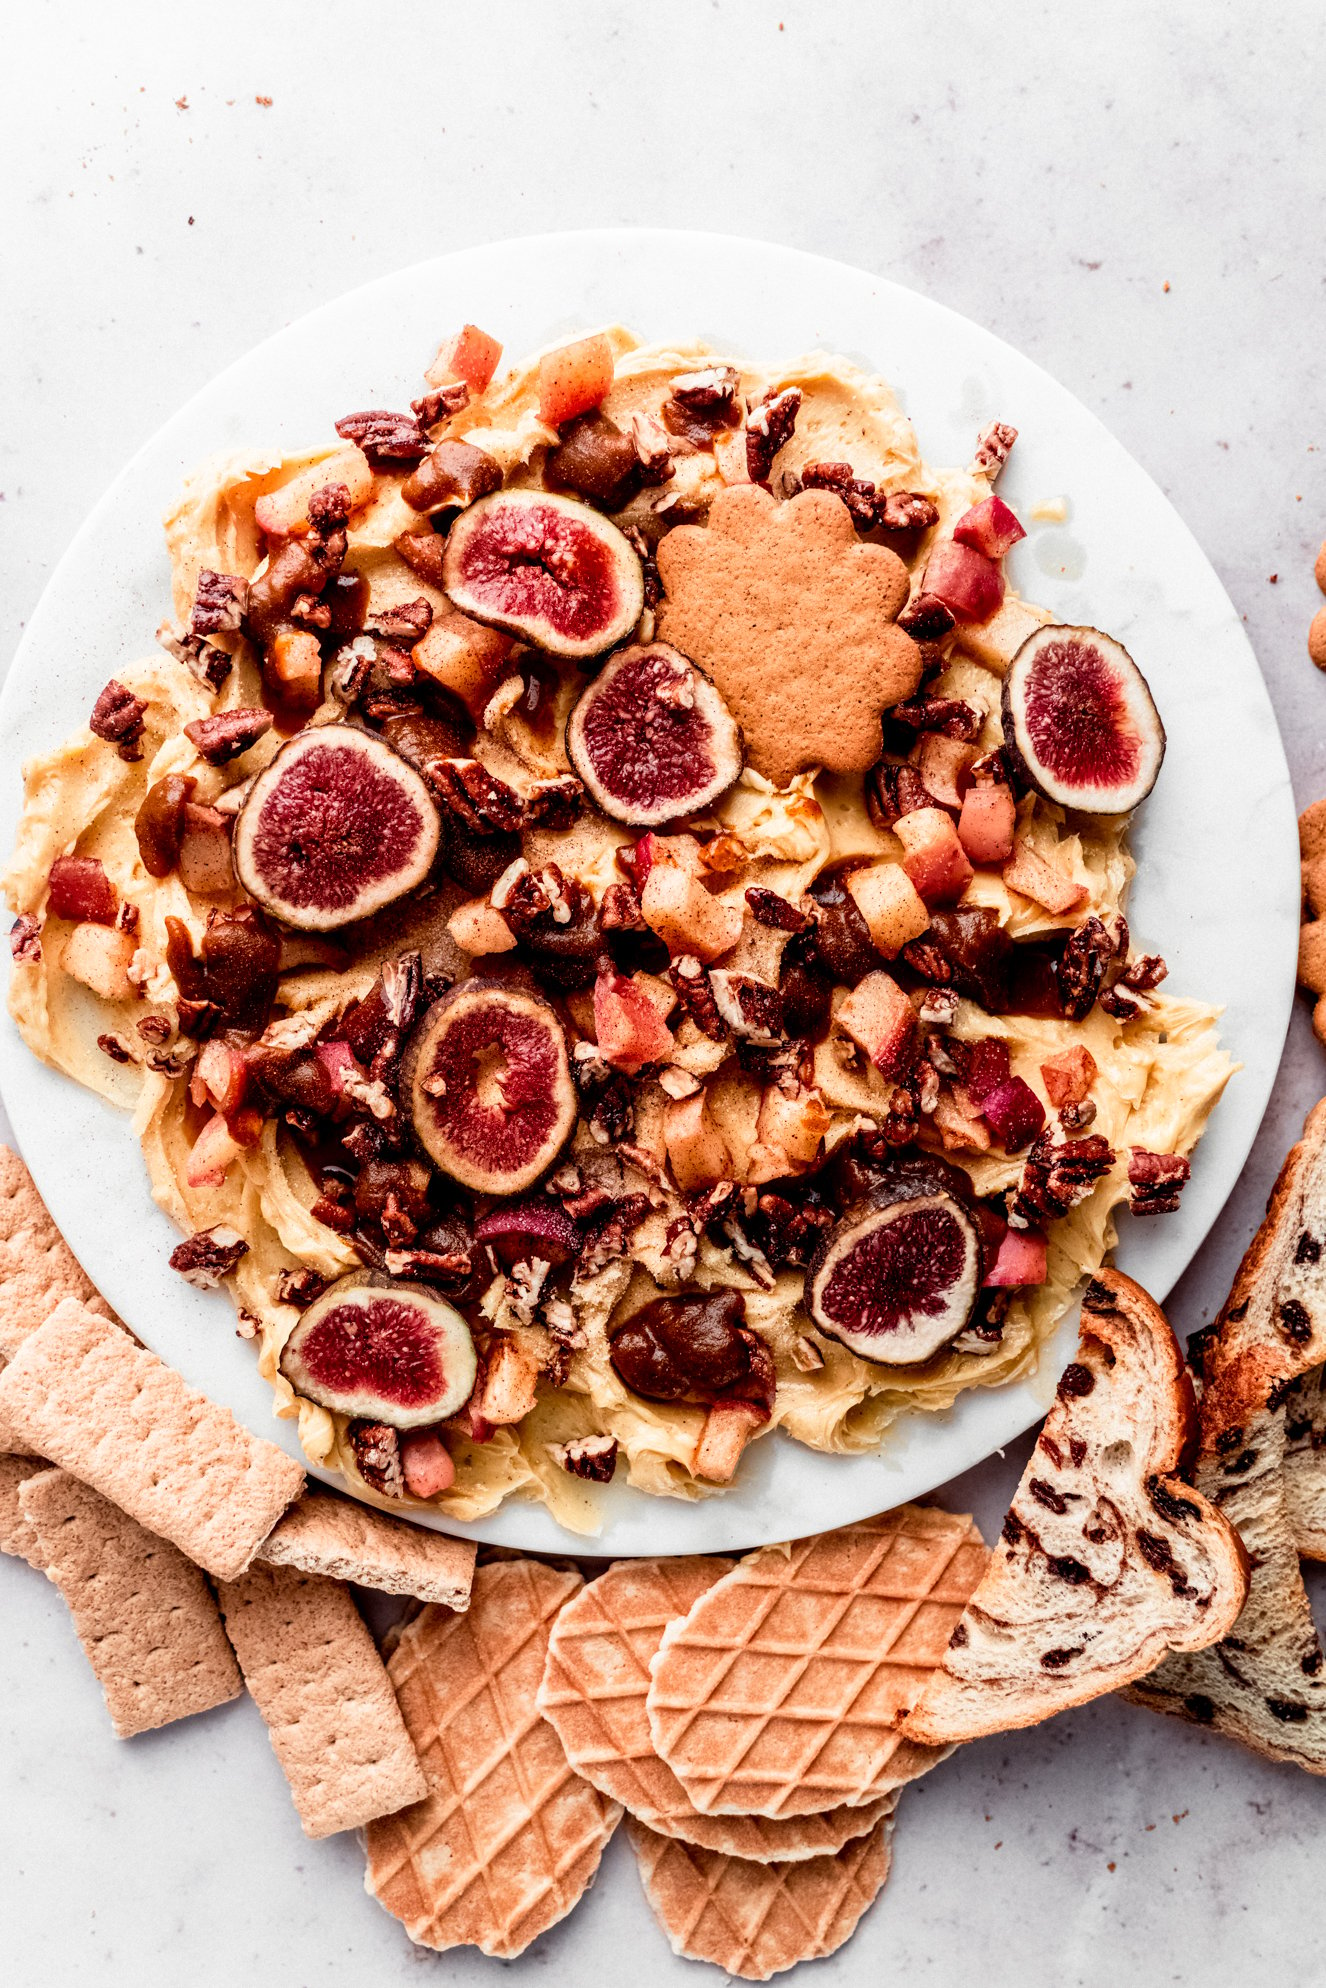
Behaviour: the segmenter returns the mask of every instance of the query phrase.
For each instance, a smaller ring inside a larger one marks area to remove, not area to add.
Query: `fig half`
[[[307,930],[327,930],[347,925],[382,909],[423,882],[436,856],[440,833],[439,813],[421,776],[377,736],[334,723],[304,732],[285,744],[254,782],[236,820],[233,841],[233,870],[246,891],[283,924]]]
[[[1127,813],[1145,799],[1155,784],[1167,744],[1164,729],[1144,677],[1121,643],[1091,627],[1050,624],[1037,630],[1017,651],[1004,679],[1002,710],[1005,743],[1027,781],[1049,800],[1081,812],[1112,815]]]
[[[706,808],[731,786],[742,770],[742,734],[716,688],[676,650],[661,643],[624,649],[610,659],[573,708],[565,733],[570,761],[604,814],[632,826],[655,827]]]
[[[981,1229],[971,1203],[956,1191],[946,1174],[919,1163],[897,1169],[831,1229],[813,1257],[806,1276],[805,1301],[817,1324],[862,1358],[891,1367],[923,1363],[947,1344],[966,1326],[980,1290],[984,1268]]]
[[[624,639],[635,626],[643,609],[643,570],[637,553],[617,526],[588,506],[558,495],[530,490],[504,490],[472,504],[456,521],[447,540],[442,581],[450,600],[465,614],[511,632],[549,653],[577,660],[598,656]]]
[[[577,1101],[563,1029],[553,1009],[535,994],[479,978],[459,983],[432,1005],[413,1035],[403,1064],[402,1087],[419,1141],[440,1169],[475,1192],[507,1197],[530,1188],[552,1162],[575,1126]]]
[[[449,1304],[424,1286],[400,1283],[377,1273],[357,1273],[339,1280],[303,1312],[280,1354],[280,1371],[300,1396],[346,1416],[373,1419],[400,1430],[440,1421],[460,1410],[473,1391],[477,1368],[475,1348],[465,1319]]]

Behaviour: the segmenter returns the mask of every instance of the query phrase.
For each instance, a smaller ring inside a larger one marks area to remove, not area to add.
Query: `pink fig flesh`
[[[848,1213],[827,1236],[806,1274],[806,1303],[817,1323],[860,1357],[886,1365],[912,1365],[927,1360],[951,1341],[968,1322],[981,1284],[982,1251],[979,1227],[971,1210],[959,1197],[938,1189],[896,1195],[885,1190]]]
[[[716,688],[681,655],[663,643],[630,648],[611,658],[577,704],[567,724],[566,743],[571,762],[600,808],[611,817],[634,826],[653,827],[705,809],[730,787],[742,769],[741,733]]]
[[[297,1394],[335,1412],[407,1429],[436,1422],[457,1412],[470,1397],[476,1376],[476,1356],[468,1325],[450,1305],[422,1287],[357,1276],[339,1281],[304,1311],[281,1352],[280,1369]]]
[[[1062,806],[1096,814],[1122,814],[1137,806],[1153,788],[1165,753],[1165,732],[1145,679],[1123,646],[1094,628],[1052,624],[1037,631],[1017,652],[1004,680],[1003,723],[1006,744],[1030,783],[1043,795]]]
[[[416,1132],[426,1152],[442,1170],[474,1191],[502,1196],[528,1190],[553,1161],[574,1127],[578,1107],[564,1032],[553,1009],[539,997],[515,987],[469,979],[435,1002],[415,1031],[405,1058],[403,1084]]]
[[[636,625],[643,607],[643,573],[638,554],[615,525],[587,506],[551,493],[509,489],[474,503],[453,524],[444,556],[443,577],[446,593],[463,613],[507,630],[552,653],[578,660],[601,654],[623,640]]]
[[[535,1201],[494,1209],[477,1223],[475,1231],[476,1240],[493,1248],[502,1262],[508,1266],[538,1257],[558,1268],[578,1255],[582,1241],[580,1229],[553,1201]]]

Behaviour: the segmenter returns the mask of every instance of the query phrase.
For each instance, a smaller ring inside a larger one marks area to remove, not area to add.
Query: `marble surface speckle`
[[[1308,0],[1243,9],[1224,0],[1116,1],[1072,15],[1038,0],[1016,9],[882,9],[864,0],[679,0],[661,13],[614,0],[494,0],[467,11],[397,0],[362,47],[363,10],[292,10],[233,0],[220,21],[155,0],[126,11],[31,2],[7,32],[0,129],[6,213],[5,421],[0,426],[0,656],[6,656],[78,520],[136,447],[191,393],[276,326],[369,277],[453,247],[543,229],[639,222],[747,233],[838,256],[920,288],[998,331],[1073,388],[1154,475],[1198,536],[1245,620],[1272,690],[1301,804],[1326,788],[1326,685],[1305,658],[1314,555],[1326,526],[1320,379],[1321,277],[1315,232],[1326,162],[1312,56],[1320,21]],[[807,1979],[951,1982],[976,1971],[989,1988],[1090,1988],[1130,1976],[1154,1988],[1247,1969],[1300,1977],[1318,1941],[1322,1785],[1142,1712],[1108,1701],[1034,1731],[973,1746],[904,1799],[890,1887],[851,1945]],[[475,1956],[418,1957],[363,1890],[354,1840],[305,1843],[251,1703],[125,1745],[114,1741],[57,1595],[22,1564],[0,1567],[0,1924],[7,1980],[279,1984],[480,1983],[499,1969]],[[1274,1100],[1238,1191],[1172,1300],[1176,1322],[1190,1330],[1215,1312],[1301,1115],[1323,1088],[1322,1054],[1298,1012]],[[648,1921],[623,1841],[582,1909],[512,1969],[518,1980],[584,1980],[625,1953],[644,1988],[694,1979]],[[988,1524],[997,1522],[1022,1460],[1021,1447],[951,1487]]]

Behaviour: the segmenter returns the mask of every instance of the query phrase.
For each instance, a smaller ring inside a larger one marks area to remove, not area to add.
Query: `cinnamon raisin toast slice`
[[[1139,1285],[1108,1269],[1089,1284],[1083,1301],[1078,1356],[1067,1368],[1004,1524],[1001,1541],[954,1634],[948,1652],[902,1727],[909,1738],[937,1746],[1031,1724],[1111,1691],[1148,1672],[1165,1651],[1199,1649],[1228,1633],[1243,1606],[1248,1580],[1244,1552],[1233,1526],[1181,1474],[1197,1428],[1193,1392],[1177,1342],[1162,1311]]]

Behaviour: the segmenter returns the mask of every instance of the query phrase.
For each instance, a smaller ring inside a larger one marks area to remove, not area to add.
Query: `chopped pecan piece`
[[[920,592],[911,599],[897,617],[896,625],[919,643],[940,641],[954,629],[957,621],[951,610],[937,595]]]
[[[121,759],[132,762],[141,759],[141,745],[147,701],[138,697],[117,680],[111,678],[96,699],[89,718],[89,727],[95,736],[116,745]]]
[[[225,765],[245,752],[270,730],[273,720],[270,712],[261,708],[235,707],[186,724],[183,729],[201,758],[216,768]]]
[[[1128,1168],[1131,1212],[1138,1217],[1177,1211],[1182,1190],[1190,1178],[1191,1169],[1189,1160],[1175,1153],[1159,1154],[1135,1146],[1131,1148]]]
[[[606,931],[619,930],[640,932],[646,929],[638,895],[629,883],[611,885],[604,893],[600,909],[601,928]]]
[[[1094,1122],[1097,1116],[1097,1106],[1094,1100],[1088,1098],[1083,1100],[1066,1103],[1058,1113],[1059,1124],[1067,1131],[1083,1131]]]
[[[830,489],[845,503],[859,530],[869,530],[876,522],[876,489],[873,483],[855,477],[850,463],[817,461],[803,465],[799,479],[801,489]]]
[[[582,811],[585,791],[581,782],[571,774],[537,782],[524,802],[524,827],[543,827],[553,830],[563,830],[572,826]]]
[[[669,966],[669,978],[686,1015],[702,1033],[717,1041],[727,1040],[728,1031],[721,1014],[707,973],[699,960],[692,955],[682,955]]]
[[[738,371],[728,364],[674,377],[671,388],[671,397],[684,408],[699,411],[730,407],[740,386]]]
[[[641,560],[643,579],[643,604],[646,609],[652,609],[657,606],[662,594],[662,588],[655,555],[643,533],[636,526],[624,526],[623,532]]]
[[[618,1453],[618,1439],[610,1435],[593,1435],[561,1445],[550,1445],[551,1454],[566,1472],[583,1480],[602,1483],[611,1481],[615,1472]]]
[[[813,922],[810,916],[773,891],[763,887],[751,886],[745,892],[745,899],[755,920],[766,927],[794,934],[807,931]]]
[[[190,622],[190,633],[195,636],[204,636],[215,633],[236,633],[241,630],[248,603],[248,583],[242,577],[205,570],[199,572]]]
[[[895,706],[887,714],[887,719],[916,731],[937,733],[949,738],[969,743],[979,736],[983,721],[981,711],[964,700],[918,696]]]
[[[656,486],[671,480],[675,475],[667,432],[656,417],[638,411],[632,414],[630,422],[630,435],[639,467],[641,481],[648,486]]]
[[[431,769],[438,796],[472,834],[483,836],[514,831],[522,827],[525,817],[522,799],[511,787],[487,771],[478,760],[454,758],[436,762]]]
[[[175,1248],[168,1263],[197,1289],[215,1288],[223,1278],[231,1274],[249,1249],[248,1243],[231,1229],[220,1225],[194,1233]]]
[[[456,381],[435,388],[411,403],[411,410],[421,428],[431,428],[444,418],[449,418],[465,409],[470,400],[470,390],[466,381]]]
[[[898,491],[879,498],[876,509],[876,523],[882,527],[891,530],[920,530],[932,528],[938,521],[940,511],[932,499],[917,491]]]
[[[997,479],[1017,438],[1018,430],[1008,424],[992,422],[979,432],[971,468],[973,473],[986,475],[992,486]]]
[[[155,635],[158,644],[181,663],[208,691],[217,692],[222,688],[233,667],[233,658],[225,651],[206,641],[198,634],[177,632],[168,621],[162,622]]]
[[[37,918],[27,915],[22,915],[16,919],[11,927],[10,936],[11,953],[15,962],[28,963],[39,963],[43,957],[40,938],[41,926]]]
[[[1097,1181],[1111,1169],[1115,1156],[1107,1141],[1098,1134],[1056,1145],[1048,1128],[1039,1134],[1028,1151],[1021,1182],[1009,1205],[1009,1223],[1014,1229],[1039,1226],[1063,1216],[1089,1196]]]
[[[919,772],[908,764],[897,765],[882,761],[874,766],[866,777],[865,793],[868,811],[875,826],[881,829],[890,829],[904,815],[926,808],[936,808],[939,804],[926,788]]]
[[[414,646],[428,631],[434,618],[431,604],[422,596],[410,601],[397,603],[378,612],[367,625],[367,632],[408,649]]]
[[[331,623],[331,604],[306,591],[297,595],[291,604],[289,612],[290,619],[301,627],[318,632],[329,630]]]
[[[1129,962],[1119,977],[1119,983],[1134,992],[1150,992],[1168,977],[1168,969],[1165,960],[1159,954],[1144,954]]]
[[[778,391],[772,390],[749,412],[746,422],[746,443],[747,471],[752,483],[765,483],[778,453],[791,437],[802,400],[800,388],[791,387]]]
[[[1101,920],[1094,916],[1088,918],[1071,933],[1054,971],[1056,988],[1065,1019],[1080,1022],[1089,1014],[1100,993],[1106,968],[1114,956],[1114,941]]]
[[[404,533],[393,542],[393,548],[411,570],[429,583],[441,588],[446,539],[431,531]]]
[[[302,1308],[314,1302],[328,1287],[328,1280],[308,1267],[295,1270],[284,1270],[278,1276],[276,1294],[278,1302],[290,1304]]]
[[[347,485],[338,482],[327,484],[314,491],[309,501],[308,510],[311,537],[322,541],[335,558],[335,570],[339,570],[345,551],[343,531],[352,510],[351,493]],[[339,536],[340,540],[338,557],[334,543]],[[317,557],[317,547],[310,547],[313,552]]]
[[[716,969],[707,975],[709,989],[721,1019],[735,1036],[758,1045],[776,1044],[784,1034],[782,1000],[777,988],[753,977]]]
[[[634,1231],[650,1212],[650,1202],[647,1194],[638,1192],[608,1203],[590,1218],[595,1224],[578,1260],[575,1277],[583,1280],[595,1274],[610,1261],[625,1254]]]
[[[343,417],[334,424],[338,435],[357,446],[375,467],[384,462],[418,461],[429,449],[429,440],[416,416],[385,410],[366,410]]]
[[[385,1424],[360,1420],[350,1422],[345,1432],[358,1470],[365,1483],[384,1497],[392,1499],[404,1498],[405,1488],[399,1439],[395,1429]]]
[[[111,1060],[123,1065],[132,1063],[136,1060],[130,1047],[122,1036],[112,1033],[105,1033],[97,1036],[97,1045]]]

